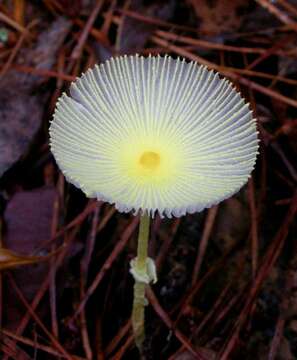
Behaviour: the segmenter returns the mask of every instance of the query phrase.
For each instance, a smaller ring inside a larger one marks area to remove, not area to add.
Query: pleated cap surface
[[[69,96],[64,93],[58,101],[53,120],[50,126],[50,146],[56,160],[67,180],[83,190],[87,196],[113,203],[119,211],[146,211],[152,216],[157,212],[162,216],[178,216],[199,211],[218,203],[234,194],[246,183],[255,164],[258,148],[256,125],[248,105],[227,80],[222,78],[218,74],[196,63],[169,57],[143,57],[137,55],[114,58],[88,71],[71,84]]]

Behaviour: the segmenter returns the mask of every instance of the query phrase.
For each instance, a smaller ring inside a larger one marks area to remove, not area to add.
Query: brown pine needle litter
[[[44,0],[42,4],[32,1],[5,1],[0,4],[0,183],[2,267],[0,277],[0,296],[1,358],[68,359],[246,359],[292,359],[297,357],[296,295],[296,243],[295,239],[297,203],[296,190],[297,115],[296,20],[297,8],[293,1],[220,1],[206,2],[104,0],[74,1]]]

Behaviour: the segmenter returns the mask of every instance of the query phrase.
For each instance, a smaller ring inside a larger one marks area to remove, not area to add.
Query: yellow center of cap
[[[160,157],[158,153],[150,151],[146,151],[144,152],[143,152],[139,160],[140,165],[147,170],[154,170],[159,166],[160,162]]]

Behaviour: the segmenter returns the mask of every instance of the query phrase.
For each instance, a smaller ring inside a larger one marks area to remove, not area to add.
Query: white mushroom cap
[[[157,210],[161,216],[178,216],[199,211],[218,203],[234,194],[246,183],[255,164],[258,148],[256,124],[248,105],[226,79],[220,78],[219,74],[195,63],[169,57],[151,56],[146,58],[136,55],[114,58],[88,71],[73,83],[70,88],[70,96],[64,94],[60,97],[50,128],[50,141],[51,149],[58,164],[68,181],[82,189],[88,197],[94,197],[114,204],[119,211],[146,211],[153,216]]]

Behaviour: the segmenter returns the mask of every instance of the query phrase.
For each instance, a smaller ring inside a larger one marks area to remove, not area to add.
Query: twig
[[[228,292],[230,290],[231,284],[227,284],[221,293],[218,297],[214,304],[211,308],[209,312],[208,312],[200,323],[196,330],[190,335],[190,339],[195,338],[193,339],[197,339],[198,335],[200,335],[201,331],[209,321],[216,313],[216,312],[219,308],[225,299]],[[183,345],[179,350],[180,353],[184,349]]]
[[[90,296],[91,296],[98,286],[102,280],[106,273],[110,268],[118,256],[123,250],[128,241],[138,225],[139,219],[135,216],[132,221],[126,229],[117,244],[114,248],[112,252],[106,260],[90,286],[87,290],[84,299],[80,303],[75,313],[72,318],[72,319],[78,316],[83,309]]]
[[[59,329],[57,318],[56,297],[56,268],[55,264],[56,260],[56,257],[51,258],[50,267],[50,282],[49,286],[50,304],[52,330],[55,337],[58,339]],[[64,175],[60,174],[59,179],[57,186],[57,192],[56,196],[54,200],[53,209],[52,221],[51,230],[51,237],[54,237],[57,231],[59,222],[60,204],[60,200],[62,197],[62,193],[60,197],[60,193],[63,188],[62,183],[63,185],[63,176]],[[51,251],[55,251],[56,247],[55,244],[52,244]]]
[[[21,33],[28,34],[28,30],[21,25],[17,22],[6,15],[4,13],[0,12],[0,21],[1,21],[5,23],[15,29]]]
[[[98,224],[99,216],[99,211],[102,203],[98,203],[94,211],[92,225],[90,235],[87,240],[85,252],[83,257],[81,261],[81,266],[80,289],[80,296],[82,300],[85,295],[85,287],[87,282],[89,265],[93,251],[95,243],[96,235],[96,229]],[[80,314],[81,331],[82,337],[83,345],[87,359],[92,360],[93,356],[88,333],[86,317],[84,309]]]
[[[297,16],[297,8],[292,4],[291,4],[285,0],[277,0],[278,3],[288,11],[289,11],[295,16]]]
[[[232,73],[232,71],[227,71],[223,69],[218,65],[211,62],[180,47],[171,44],[167,41],[163,39],[154,36],[150,39],[155,43],[175,52],[180,55],[190,59],[206,66],[215,70],[219,71],[226,76],[250,88],[268,96],[274,99],[285,103],[294,107],[297,107],[297,101],[293,99],[289,98],[266,87],[249,80],[245,78]]]
[[[281,206],[290,204],[292,200],[291,198],[287,198],[285,199],[281,199],[274,202],[275,205],[277,206]]]
[[[196,260],[194,265],[191,283],[193,287],[197,281],[202,263],[205,253],[210,235],[214,224],[218,209],[218,205],[214,206],[208,210],[202,235],[197,253]]]
[[[258,235],[257,216],[257,212],[256,207],[255,200],[254,185],[252,176],[249,180],[248,185],[248,195],[249,203],[251,218],[251,242],[252,264],[252,270],[253,278],[255,278],[257,272],[258,264]]]
[[[226,300],[226,296],[231,288],[233,282],[237,280],[236,278],[232,280],[227,284],[218,297],[214,304],[209,311],[201,321],[199,325],[196,330],[192,331],[190,335],[190,339],[196,338],[200,335],[204,337],[218,324],[224,319],[230,310],[234,308],[235,305],[238,300],[243,295],[245,288],[237,294],[230,300],[228,300],[226,305],[219,314],[217,311],[219,308]],[[175,327],[180,318],[182,313],[184,313],[184,309],[188,308],[189,301],[185,301],[181,307],[180,305],[181,311],[175,322]],[[177,354],[181,353],[185,349],[182,345],[179,350],[175,354],[170,357],[170,359],[175,359]],[[239,267],[237,272],[241,273],[244,265],[244,261],[239,262]],[[208,326],[206,330],[205,326],[208,322]],[[203,339],[200,339],[200,343],[203,342]],[[212,322],[208,321],[213,318]],[[203,333],[200,332],[204,329]],[[206,275],[206,276],[208,280],[208,275]]]
[[[106,353],[108,356],[113,353],[119,343],[127,334],[132,328],[132,326],[131,319],[129,319],[123,327],[121,327],[120,331],[114,336],[106,348]]]
[[[35,68],[35,67],[20,65],[18,65],[14,64],[10,67],[18,71],[26,73],[47,77],[60,79],[71,82],[75,80],[76,76],[65,74],[64,73],[51,70],[47,70]]]
[[[33,311],[37,308],[40,302],[47,290],[49,286],[50,278],[50,272],[46,277],[43,283],[39,289],[32,302],[30,306]],[[21,335],[22,333],[25,329],[30,319],[31,315],[32,314],[28,311],[27,311],[21,320],[19,325],[15,332],[17,335]],[[61,265],[67,252],[66,246],[64,251],[60,253],[60,255],[57,260],[56,265],[58,267]],[[73,239],[76,234],[76,230],[75,232],[74,230],[72,236],[69,236],[69,239],[67,243],[68,245],[69,246]],[[9,358],[5,357],[4,356],[3,360],[7,360]]]
[[[93,200],[90,200],[85,208],[82,212],[66,225],[61,229],[52,237],[48,240],[44,241],[40,247],[41,248],[45,247],[47,244],[51,243],[63,235],[68,231],[72,229],[76,226],[81,224],[88,215],[93,212],[97,205],[97,202]]]
[[[259,64],[270,56],[277,53],[277,51],[286,45],[291,38],[293,38],[292,34],[289,35],[277,42],[271,47],[265,51],[266,52],[262,54],[248,65],[246,68],[246,69],[250,69],[249,70],[253,68],[257,65]]]
[[[132,345],[134,341],[134,336],[132,335],[128,337],[125,342],[117,352],[114,356],[112,356],[111,360],[117,360],[122,359],[123,356],[129,347],[132,346]]]
[[[268,360],[275,360],[276,358],[278,349],[280,344],[281,338],[283,334],[284,329],[285,321],[282,314],[281,314],[278,319],[277,322],[274,335],[271,343],[270,350],[269,348]]]
[[[226,305],[221,311],[215,318],[208,328],[207,330],[210,331],[213,329],[224,320],[225,321],[226,321],[228,320],[227,316],[229,313],[229,312],[234,310],[234,308],[239,301],[242,300],[246,293],[246,290],[247,286],[245,286],[241,289],[243,290],[240,290],[228,301]]]
[[[54,350],[49,346],[44,345],[32,340],[22,336],[19,336],[10,331],[5,329],[1,329],[0,332],[1,333],[6,336],[26,345],[33,347],[31,348],[36,348],[49,354],[56,356],[56,358],[59,357],[66,358],[64,357],[66,356],[61,353]],[[76,360],[85,360],[84,358],[77,356],[72,355],[74,356],[71,357]]]
[[[106,213],[100,221],[99,223],[96,231],[97,233],[101,231],[106,225],[111,218],[116,212],[116,211],[115,207],[110,207]]]
[[[84,281],[86,281],[88,276],[88,270],[91,259],[95,244],[96,237],[99,218],[99,212],[102,205],[102,203],[97,202],[94,210],[92,223],[90,235],[87,239],[87,241],[85,247],[85,252],[81,262],[81,270]]]
[[[87,39],[89,33],[104,3],[104,0],[97,0],[97,2],[89,17],[83,30],[76,45],[71,54],[70,57],[72,61],[76,61],[80,56],[85,43]]]
[[[226,297],[231,288],[233,282],[229,282],[224,288],[219,295],[215,302],[212,306],[209,312],[205,316],[201,322],[196,330],[195,329],[194,338],[196,338],[200,334],[202,330],[213,316],[214,320],[217,318],[216,313],[217,311],[224,302],[226,302]],[[212,325],[211,322],[210,325]]]
[[[184,311],[191,302],[193,298],[202,287],[204,286],[211,276],[215,274],[225,263],[228,256],[232,253],[233,249],[231,248],[228,252],[221,257],[219,261],[208,270],[199,281],[196,282],[194,286],[191,287],[180,302],[175,308],[172,312],[178,311],[176,310],[179,309],[183,309],[179,313],[176,320],[175,321],[175,325],[177,324],[182,315],[183,315]]]
[[[158,270],[160,269],[161,265],[168,253],[170,247],[175,237],[177,231],[180,224],[181,220],[180,218],[174,220],[172,230],[171,228],[170,235],[169,233],[167,237],[163,236],[160,234],[160,236],[162,240],[162,244],[160,250],[158,251],[158,255],[156,261],[156,266]]]
[[[221,50],[231,52],[249,53],[262,54],[266,52],[266,49],[260,48],[243,47],[227,45],[208,41],[189,37],[188,36],[184,36],[170,32],[160,30],[156,30],[155,35],[167,40],[171,40],[175,42],[180,42],[186,44],[192,45],[207,49],[216,50]]]
[[[271,146],[274,151],[278,154],[283,162],[292,178],[295,183],[297,182],[297,171],[292,163],[287,158],[279,144],[275,141],[275,137],[272,135],[262,127],[260,123],[259,122],[258,126],[262,137],[266,144]]]
[[[102,328],[102,315],[104,312],[103,310],[102,314],[99,314],[96,318],[96,324],[95,339],[96,343],[95,347],[96,355],[96,360],[105,360],[105,353],[103,349]]]
[[[293,164],[291,164],[291,163],[286,156],[278,143],[272,141],[271,146],[274,150],[280,157],[285,165],[286,165],[287,169],[295,183],[297,182],[297,172]]]
[[[112,48],[109,41],[108,36],[102,31],[104,30],[100,30],[94,27],[92,27],[89,32],[89,36],[90,35],[95,38],[98,42],[112,51]],[[78,25],[82,28],[84,27],[84,23],[83,21],[79,19],[75,19],[74,22],[74,23]]]
[[[15,21],[21,25],[22,26],[24,25],[24,21],[25,7],[25,0],[14,0],[14,15]]]
[[[23,43],[26,37],[26,33],[21,33],[17,41],[8,58],[6,62],[3,66],[0,73],[0,77],[4,76],[5,74],[8,70],[11,64],[15,58]]]
[[[58,341],[47,329],[37,315],[30,305],[24,297],[21,291],[10,274],[7,274],[12,285],[16,293],[23,304],[34,320],[40,327],[52,342],[56,349],[63,354],[65,358],[69,360],[73,360],[73,358]]]
[[[11,358],[16,360],[20,359],[25,360],[32,360],[32,358],[23,350],[18,347],[19,348],[14,347],[14,341],[6,337],[0,345],[0,349],[5,355],[5,357],[11,357]]]
[[[183,334],[177,329],[173,326],[173,322],[171,320],[168,315],[161,306],[156,297],[153,291],[150,286],[147,286],[146,293],[147,293],[147,297],[150,303],[155,311],[167,327],[173,332],[176,337],[191,354],[197,359],[201,360],[205,360],[205,358],[196,350],[195,350],[193,346]]]
[[[297,209],[297,190],[293,197],[292,202],[285,218],[279,230],[275,236],[265,256],[261,267],[258,271],[255,279],[250,290],[249,295],[235,325],[230,338],[226,343],[226,344],[220,355],[220,360],[227,360],[232,352],[237,341],[239,336],[240,331],[242,327],[245,322],[250,310],[261,287],[263,282],[277,259],[283,247],[285,240],[287,236],[289,227],[291,223],[295,216]]]
[[[161,20],[160,19],[141,14],[127,9],[116,9],[119,13],[138,20],[145,23],[152,24],[165,27],[172,29],[176,29],[184,31],[194,32],[195,33],[196,33],[198,28],[181,25]],[[119,17],[118,17],[113,16],[113,21],[117,22],[119,21]]]
[[[266,9],[272,14],[276,17],[283,23],[291,28],[292,30],[297,31],[297,23],[293,20],[284,12],[278,9],[275,5],[267,0],[255,0],[256,2]]]
[[[261,78],[265,79],[269,79],[282,82],[287,84],[296,86],[297,85],[297,81],[296,80],[287,78],[280,75],[269,74],[261,72],[250,70],[249,69],[249,65],[247,68],[243,69],[236,68],[226,67],[221,66],[220,72],[224,71],[228,72],[229,70],[235,74],[247,75],[248,76]],[[259,63],[261,57],[259,57]]]
[[[6,62],[3,66],[0,73],[0,78],[5,75],[15,58],[21,47],[24,41],[28,35],[29,34],[28,32],[30,28],[31,29],[36,23],[36,21],[32,21],[28,26],[27,29],[28,31],[25,32],[22,32],[17,41],[8,58]]]
[[[109,9],[105,12],[104,21],[104,22],[101,28],[101,31],[104,35],[105,33],[105,36],[108,40],[108,35],[109,31],[112,21],[113,14],[115,10],[116,4],[116,0],[111,0],[110,3]]]
[[[78,227],[87,215],[95,209],[96,202],[90,201],[82,213],[81,213],[72,221],[65,227],[69,226],[69,228],[76,227],[72,230],[71,234],[66,236],[65,244],[68,246],[65,246],[64,251],[62,251],[57,259],[56,266],[58,268],[60,267],[67,253],[68,248],[72,242],[76,235],[78,230]],[[31,304],[31,308],[34,310],[36,309],[47,290],[49,285],[50,277],[49,273],[45,278],[43,283],[35,296]],[[28,311],[21,320],[16,332],[17,335],[21,335],[25,329],[30,319],[30,314]],[[64,227],[64,230],[61,234],[61,230],[58,232],[59,236],[66,233],[66,229]],[[6,355],[2,360],[7,360],[8,358]]]

